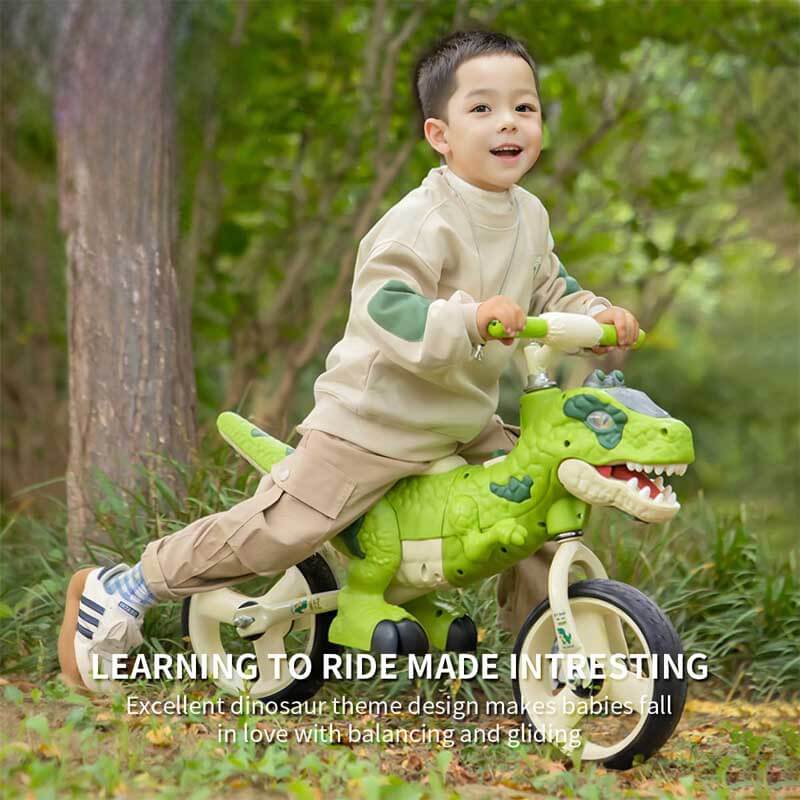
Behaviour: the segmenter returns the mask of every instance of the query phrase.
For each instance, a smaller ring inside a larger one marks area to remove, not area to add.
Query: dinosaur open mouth
[[[624,482],[632,493],[637,493],[640,497],[668,505],[678,504],[676,495],[672,487],[664,482],[663,475],[683,475],[687,469],[687,464],[645,465],[634,462],[627,462],[623,464],[619,464],[600,466],[595,467],[596,471],[604,477]]]
[[[648,522],[663,522],[673,517],[680,508],[675,492],[664,480],[664,476],[683,475],[688,465],[681,463],[651,465],[629,462],[597,466],[578,459],[565,459],[558,468],[558,476],[561,483],[571,494],[593,505],[613,506],[641,520]]]

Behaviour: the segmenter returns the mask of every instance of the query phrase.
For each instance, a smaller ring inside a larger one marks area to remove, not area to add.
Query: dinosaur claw
[[[477,648],[477,630],[475,625],[471,618],[465,615],[454,620],[449,627],[445,650],[453,652],[475,652]]]
[[[429,649],[428,640],[423,628],[415,620],[405,619],[398,622],[394,622],[390,620],[383,620],[375,627],[371,641],[371,652],[401,655],[415,654],[420,655],[427,653]]]

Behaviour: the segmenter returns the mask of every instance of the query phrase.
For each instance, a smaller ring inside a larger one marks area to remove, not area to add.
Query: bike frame
[[[581,640],[571,609],[568,596],[570,570],[577,565],[585,571],[587,578],[608,578],[607,572],[597,556],[585,545],[575,540],[583,534],[580,530],[558,535],[555,540],[558,544],[548,575],[548,593],[559,652],[575,657],[588,658],[589,654]],[[225,620],[235,626],[240,636],[248,638],[262,634],[275,625],[317,614],[333,611],[338,608],[338,590],[300,596],[272,604],[265,604],[256,600],[253,604],[239,609],[231,619]],[[607,626],[612,652],[629,654],[620,621],[614,617]],[[427,588],[419,593],[429,592]]]

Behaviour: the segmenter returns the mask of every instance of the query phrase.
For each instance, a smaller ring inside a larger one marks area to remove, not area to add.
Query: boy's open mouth
[[[504,160],[512,161],[517,159],[521,155],[522,149],[518,147],[505,146],[489,150],[492,154]]]

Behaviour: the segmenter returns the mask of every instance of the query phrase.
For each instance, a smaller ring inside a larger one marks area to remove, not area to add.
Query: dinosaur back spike
[[[241,416],[233,412],[224,412],[217,418],[217,428],[223,439],[242,457],[256,469],[264,474],[268,473],[273,465],[284,459],[289,453],[293,452],[293,448],[268,434]]]

